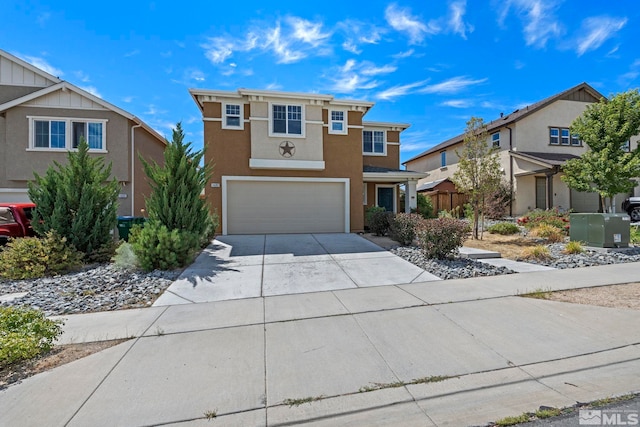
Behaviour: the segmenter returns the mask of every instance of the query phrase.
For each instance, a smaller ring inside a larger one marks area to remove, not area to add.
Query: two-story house
[[[150,188],[137,154],[162,164],[166,140],[137,117],[76,86],[47,73],[15,56],[0,50],[0,202],[28,202],[27,183],[34,179],[34,172],[43,175],[54,162],[66,164],[67,152],[75,149],[82,137],[89,145],[91,154],[104,157],[106,164],[112,163],[112,176],[121,183],[118,215],[141,215],[145,205],[144,196],[150,194]]]
[[[599,196],[595,193],[580,192],[569,189],[561,179],[562,174],[561,167],[569,159],[577,158],[589,148],[576,135],[572,135],[569,129],[572,122],[584,112],[587,106],[600,100],[604,96],[585,82],[567,90],[493,120],[486,125],[489,136],[487,143],[499,150],[501,168],[507,182],[514,190],[514,200],[509,210],[509,215],[521,215],[535,208],[547,209],[553,207],[572,209],[577,212],[597,212],[600,208]],[[455,151],[462,151],[464,134],[460,134],[433,147],[403,163],[408,169],[429,172],[429,178],[420,180],[418,190],[430,187],[429,183],[452,177],[458,167],[458,157]],[[621,195],[615,198],[618,209],[624,197],[629,195]],[[637,146],[639,140],[635,137],[630,141],[629,148]]]
[[[241,89],[233,91],[191,89],[190,93],[202,112],[204,124],[205,161],[214,166],[213,177],[205,192],[210,205],[221,216],[221,233],[226,234],[337,232],[363,232],[366,208],[375,204],[397,213],[399,202],[399,186],[404,185],[407,192],[407,210],[416,205],[416,183],[427,174],[399,170],[400,134],[410,125],[397,123],[367,122],[362,119],[374,104],[370,102],[336,99],[330,95]]]

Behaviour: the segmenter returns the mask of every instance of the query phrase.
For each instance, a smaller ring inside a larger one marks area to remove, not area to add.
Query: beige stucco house
[[[233,91],[191,89],[190,93],[202,112],[204,125],[205,160],[214,166],[213,177],[206,189],[206,198],[221,217],[222,234],[340,232],[361,232],[365,226],[365,209],[376,204],[396,213],[399,205],[399,186],[404,185],[408,194],[407,210],[416,206],[416,183],[427,174],[400,170],[400,134],[409,124],[364,121],[364,117],[374,104],[370,102],[336,99],[330,95],[241,89]]]
[[[572,209],[577,212],[596,212],[600,209],[599,196],[595,193],[583,193],[569,189],[561,179],[561,167],[567,160],[578,157],[589,148],[575,135],[571,135],[569,129],[572,122],[583,113],[588,105],[599,101],[604,96],[585,82],[567,90],[493,120],[486,125],[489,135],[487,143],[498,149],[503,173],[506,181],[512,185],[515,196],[509,214],[521,215],[532,209],[558,207],[562,209]],[[429,178],[420,180],[419,186],[425,183],[452,177],[458,166],[456,151],[462,149],[464,134],[460,134],[435,146],[403,163],[409,169],[428,172]],[[630,142],[631,149],[637,147],[639,137],[634,137]],[[623,198],[629,195],[621,195],[615,198],[618,210]]]
[[[67,152],[76,148],[81,137],[87,140],[92,154],[104,157],[106,163],[112,163],[112,175],[121,183],[119,215],[140,215],[145,205],[144,196],[149,194],[150,188],[138,157],[138,152],[146,159],[161,163],[166,142],[164,138],[135,116],[121,109],[6,52],[0,50],[0,202],[28,202],[27,182],[34,179],[34,172],[43,175],[53,162],[66,163]]]

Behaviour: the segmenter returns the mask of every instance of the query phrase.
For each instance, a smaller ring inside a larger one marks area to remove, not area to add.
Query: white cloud
[[[431,131],[427,130],[417,131],[410,129],[402,133],[400,149],[403,153],[419,151],[423,151],[437,144],[439,142],[429,142],[428,140],[432,135]]]
[[[130,103],[136,98],[133,96],[127,96],[123,98],[122,97],[122,101],[126,103]]]
[[[326,46],[331,35],[330,32],[323,31],[323,23],[310,21],[297,17],[286,17],[284,25],[278,20],[274,25],[256,24],[249,30],[244,38],[236,38],[228,36],[209,37],[201,46],[205,51],[205,56],[215,65],[223,64],[237,52],[248,52],[253,51],[270,52],[276,56],[277,62],[286,64],[300,61],[310,55],[320,55],[327,54]]]
[[[336,26],[340,32],[344,33],[345,39],[342,45],[343,49],[352,53],[357,54],[362,53],[361,45],[370,44],[376,44],[380,41],[385,30],[374,25],[356,20],[346,20],[338,23]]]
[[[467,108],[473,106],[473,104],[470,100],[462,99],[455,99],[451,100],[445,101],[440,104],[442,106],[446,106],[456,108]]]
[[[129,57],[138,56],[136,55],[140,54],[140,50],[136,49],[134,50],[133,50],[124,54],[124,57]]]
[[[74,74],[79,80],[85,83],[90,82],[90,79],[88,75],[86,74],[81,70],[77,71],[75,71]]]
[[[352,93],[358,90],[368,90],[379,86],[380,82],[372,78],[375,76],[392,73],[398,68],[390,64],[379,66],[370,61],[365,61],[359,62],[353,59],[349,59],[341,66],[330,70],[330,79],[333,83],[330,90],[340,93]]]
[[[411,83],[404,85],[397,85],[378,93],[375,97],[382,100],[391,100],[397,97],[405,95],[409,93],[416,88],[424,85],[427,81],[421,81],[417,82]]]
[[[544,47],[549,39],[560,36],[564,30],[554,13],[558,3],[554,0],[506,0],[503,4],[498,20],[502,26],[512,7],[520,17],[524,25],[523,31],[526,45],[540,48]]]
[[[46,22],[50,19],[51,15],[51,13],[49,12],[42,12],[44,13],[40,13],[36,19],[36,22],[42,27],[44,26]]]
[[[293,37],[314,47],[318,46],[331,36],[331,33],[322,33],[322,23],[314,22],[316,23],[300,18],[294,17],[290,17],[286,19],[293,28]]]
[[[269,84],[265,87],[265,90],[282,90],[282,85],[279,84],[274,82]]]
[[[18,54],[15,55],[22,58],[27,62],[51,75],[58,77],[62,76],[64,73],[59,69],[54,67],[48,63],[45,59],[38,57],[29,56],[25,56]]]
[[[472,32],[475,28],[473,26],[464,22],[464,16],[466,12],[466,0],[457,0],[449,3],[449,16],[447,21],[448,27],[454,34],[459,34],[462,38],[467,39],[466,33],[467,31]]]
[[[80,88],[89,93],[99,98],[102,98],[101,94],[98,91],[96,87],[92,86],[79,86]]]
[[[579,57],[589,51],[598,49],[606,40],[612,37],[615,33],[623,28],[627,22],[627,18],[614,18],[606,16],[600,16],[596,17],[591,17],[583,20],[579,33],[582,34],[578,37],[576,51]]]
[[[415,53],[414,49],[409,49],[409,50],[397,53],[391,56],[394,58],[397,59],[403,59],[411,56]]]
[[[406,8],[400,8],[394,3],[388,6],[385,11],[385,17],[390,26],[397,31],[407,33],[411,44],[416,44],[422,42],[425,36],[431,34],[437,34],[441,29],[433,22],[426,24],[417,17],[412,15],[410,9]]]
[[[418,91],[421,93],[438,94],[450,94],[459,92],[471,86],[483,83],[488,80],[487,78],[479,79],[473,79],[463,76],[457,76],[436,84],[426,86]]]

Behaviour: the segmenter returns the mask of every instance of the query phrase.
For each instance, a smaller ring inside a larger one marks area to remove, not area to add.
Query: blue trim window
[[[500,147],[500,133],[498,132],[495,133],[491,135],[492,142],[492,146],[493,148],[497,148]]]
[[[441,157],[441,167],[446,167],[447,165],[446,155],[446,151],[443,151],[440,153]]]

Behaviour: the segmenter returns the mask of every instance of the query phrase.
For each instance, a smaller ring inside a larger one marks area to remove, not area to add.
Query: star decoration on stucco
[[[283,141],[280,145],[279,147],[281,156],[288,158],[292,157],[295,153],[295,148],[294,144],[289,141]]]

